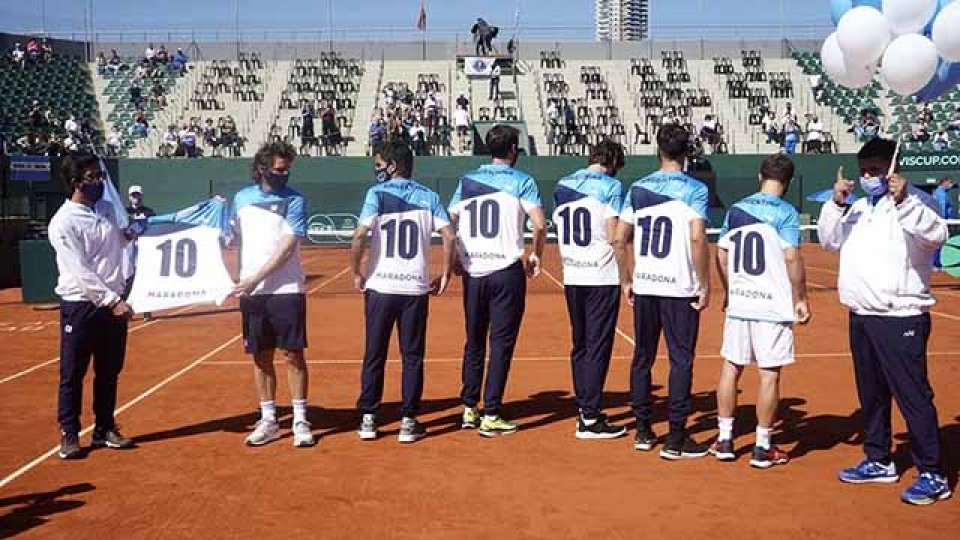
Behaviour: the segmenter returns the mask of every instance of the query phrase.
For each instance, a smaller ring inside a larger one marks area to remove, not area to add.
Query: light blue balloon
[[[872,7],[878,10],[882,10],[882,0],[853,0],[853,7],[858,7],[865,6]]]
[[[853,0],[831,0],[832,19],[834,25],[837,25],[842,16],[853,7]]]
[[[916,99],[921,102],[930,102],[951,91],[960,84],[960,63],[951,63],[941,59],[936,73],[929,83],[916,94]]]

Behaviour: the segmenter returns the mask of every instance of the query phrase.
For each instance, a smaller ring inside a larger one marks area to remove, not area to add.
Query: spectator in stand
[[[64,154],[63,149],[62,140],[55,134],[48,139],[47,144],[47,150],[46,155],[49,157],[58,157]]]
[[[438,155],[442,154],[448,156],[451,154],[451,128],[446,116],[439,116],[437,120],[437,126],[431,139],[431,144],[435,149],[434,154]]]
[[[454,123],[456,128],[458,139],[458,146],[461,152],[467,150],[467,142],[471,123],[469,113],[466,108],[458,108],[454,113]]]
[[[151,99],[157,106],[162,108],[167,106],[167,100],[165,94],[165,90],[163,85],[160,79],[156,79],[154,83],[152,90],[152,94]]]
[[[73,135],[77,135],[80,131],[80,125],[73,114],[69,114],[67,119],[64,123],[64,129],[69,133]]]
[[[939,180],[937,189],[934,190],[934,196],[938,204],[941,217],[948,220],[952,220],[957,219],[957,211],[950,197],[949,191],[956,187],[953,179],[949,176],[944,176]]]
[[[494,27],[490,26],[483,18],[478,18],[476,22],[471,29],[471,33],[476,41],[476,54],[479,56],[489,55],[492,50],[492,42],[495,32]]]
[[[715,148],[720,141],[720,135],[717,121],[713,115],[706,115],[700,130],[699,137],[706,142],[715,150]]]
[[[118,53],[115,49],[111,49],[111,55],[109,59],[107,64],[107,68],[114,74],[121,70],[125,68],[123,62]]]
[[[456,104],[457,108],[467,110],[469,107],[469,101],[463,93],[460,93],[458,99],[457,97]]]
[[[75,134],[68,132],[64,138],[62,142],[63,150],[67,153],[77,153],[80,149],[80,142],[78,136]]]
[[[490,85],[489,100],[494,101],[500,99],[500,85],[501,69],[498,63],[495,63],[490,77]]]
[[[435,93],[431,91],[426,99],[424,108],[425,110],[425,118],[428,137],[433,135],[434,130],[437,124],[437,119],[440,114],[440,108],[438,99]]]
[[[232,150],[238,147],[240,141],[240,137],[234,120],[231,114],[221,119],[221,123],[219,125],[221,137],[221,146]]]
[[[176,52],[173,56],[172,60],[170,64],[171,71],[178,73],[182,73],[186,72],[188,64],[188,58],[181,48],[178,48]]]
[[[34,127],[43,127],[46,123],[45,116],[38,100],[34,100],[30,111],[27,117],[28,124]]]
[[[785,123],[787,119],[795,119],[795,115],[792,106],[792,102],[787,102],[785,105],[785,109],[783,115],[783,119]]]
[[[104,53],[101,51],[96,54],[96,67],[98,75],[103,76],[106,74],[108,67],[108,63]]]
[[[322,105],[323,109],[321,112],[321,123],[324,146],[328,153],[339,148],[340,141],[340,131],[337,122],[337,114],[332,103],[328,103],[324,102]]]
[[[779,143],[779,126],[775,117],[774,113],[771,109],[763,120],[763,127],[764,131],[767,136],[767,144]]]
[[[822,90],[822,75],[818,73],[812,73],[808,78],[815,101],[820,101],[820,94]]]
[[[130,101],[134,106],[139,108],[142,103],[143,99],[142,89],[139,84],[135,79],[129,90],[130,97]]]
[[[933,121],[933,112],[931,107],[929,103],[924,103],[921,108],[918,112],[917,119],[917,123],[924,123],[928,124]]]
[[[34,38],[30,38],[27,43],[26,52],[27,59],[32,65],[36,65],[40,62],[42,53],[38,41]]]
[[[952,118],[948,125],[947,130],[960,132],[960,108],[954,112],[954,114]]]
[[[48,107],[44,114],[44,124],[48,126],[54,126],[59,124],[59,121],[52,109],[52,108]]]
[[[576,123],[577,119],[574,109],[570,102],[565,97],[562,103],[564,123],[568,132],[572,134],[576,131],[577,127]]]
[[[155,63],[160,64],[165,66],[170,60],[169,54],[166,49],[165,45],[161,44],[155,56]]]
[[[129,132],[132,137],[141,138],[147,135],[149,128],[146,116],[142,109],[138,109],[133,115],[134,121],[129,128]]]
[[[194,158],[199,157],[197,145],[197,133],[194,127],[184,122],[181,130],[178,135],[179,137],[181,147],[182,155],[189,158]]]
[[[412,143],[412,148],[417,156],[423,156],[427,155],[427,134],[425,128],[421,125],[419,121],[415,121],[409,132],[409,136]]]
[[[799,128],[792,116],[787,115],[783,130],[784,132],[782,149],[786,154],[791,155],[796,153],[796,147],[799,141]]]
[[[201,133],[204,144],[211,148],[211,155],[218,156],[218,151],[219,141],[217,137],[217,132],[212,118],[207,118],[204,122]]]
[[[308,106],[303,108],[301,112],[300,133],[301,141],[300,154],[305,155],[309,155],[311,149],[316,143],[314,120],[314,111],[312,106]]]
[[[150,43],[144,52],[144,60],[150,63],[154,63],[156,56],[156,52],[152,43]]]
[[[950,138],[946,131],[941,126],[933,138],[933,147],[936,152],[946,152],[950,149],[951,143]]]
[[[141,61],[134,70],[133,75],[133,79],[132,81],[134,85],[141,85],[148,75],[147,67],[148,63],[145,61]]]
[[[53,55],[53,50],[52,46],[46,38],[42,38],[40,44],[40,53],[42,61],[46,63],[52,61]]]
[[[824,126],[817,116],[813,115],[809,120],[806,127],[807,136],[806,139],[806,153],[822,153],[823,149],[824,130]]]
[[[35,155],[38,147],[38,139],[36,133],[32,131],[30,131],[15,141],[20,153],[28,155]]]
[[[913,140],[914,142],[925,143],[931,140],[931,136],[928,125],[925,120],[921,120],[915,127],[912,134]]]
[[[385,144],[387,136],[387,132],[384,120],[381,118],[376,118],[371,124],[369,132],[369,136],[371,155],[375,155],[378,150]]]
[[[12,61],[22,69],[24,69],[26,65],[26,53],[23,49],[20,43],[16,43],[11,53]]]
[[[125,144],[123,136],[115,125],[110,128],[107,137],[107,155],[113,157],[121,155]]]
[[[169,158],[174,156],[177,152],[180,142],[175,126],[171,124],[163,135],[162,141],[157,154],[159,158]]]

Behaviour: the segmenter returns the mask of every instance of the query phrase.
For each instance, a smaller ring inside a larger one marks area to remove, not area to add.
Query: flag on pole
[[[417,30],[421,31],[425,31],[427,26],[427,15],[424,1],[421,1],[421,5],[419,13],[417,20],[416,25]]]

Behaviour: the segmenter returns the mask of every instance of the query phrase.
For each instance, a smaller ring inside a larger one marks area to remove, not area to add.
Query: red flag
[[[416,28],[420,31],[425,31],[427,24],[427,15],[425,6],[425,2],[421,2],[421,6],[419,14],[417,20],[416,24]]]

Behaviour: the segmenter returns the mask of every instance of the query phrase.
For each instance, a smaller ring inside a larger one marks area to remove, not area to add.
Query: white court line
[[[636,345],[635,341],[632,336],[625,333],[618,326],[615,327],[616,333],[633,346]],[[559,287],[563,290],[564,286],[563,283],[560,281],[549,272],[545,269],[541,269],[541,272],[552,281]]]
[[[313,288],[307,291],[307,295],[310,295],[324,287],[337,279],[351,270],[350,265],[336,274],[332,277]]]
[[[119,414],[139,403],[168,384],[196,367],[208,359],[219,353],[239,340],[243,334],[237,334],[223,343],[166,378],[131,400],[116,409],[114,414]],[[57,445],[41,455],[0,480],[0,490],[19,477],[30,471],[44,461],[57,454],[60,445]],[[332,282],[349,270],[349,267],[315,287],[313,291],[318,290]],[[94,425],[92,424],[82,430],[79,435],[84,436],[94,430]]]
[[[364,362],[359,359],[329,359],[327,360],[308,360],[306,364],[317,365],[360,365]],[[561,357],[527,357],[513,358],[513,362],[530,363],[544,363],[570,360],[569,356]],[[816,353],[794,354],[795,358],[801,359],[806,358],[810,359],[825,358],[842,358],[851,356],[849,352],[839,352],[837,353]],[[205,362],[204,366],[250,366],[252,361],[244,361],[224,360],[220,361]],[[423,361],[427,364],[462,363],[462,357],[450,358],[428,358]],[[960,356],[960,351],[944,351],[942,352],[928,352],[927,356]],[[722,359],[720,354],[697,354],[697,359]],[[615,355],[610,358],[618,360],[632,359],[632,356],[624,355]],[[402,360],[392,359],[385,362],[389,364],[400,364]],[[667,355],[657,355],[657,359],[667,359]]]
[[[933,310],[929,310],[930,314],[949,319],[960,321],[960,316],[950,314]],[[817,266],[807,266],[807,268],[824,272],[837,276],[839,275],[837,272],[831,269]],[[949,296],[960,297],[960,294],[942,290],[938,290],[934,292],[934,296],[942,294]]]
[[[0,380],[0,384],[6,383],[53,364],[57,363],[60,359],[59,356],[6,377]],[[133,333],[161,322],[168,316],[163,318],[155,319],[138,326],[129,329],[128,334]],[[184,313],[197,306],[196,305],[183,308],[170,314],[170,316]]]
[[[237,335],[194,361],[115,410],[115,414],[120,414],[140,402],[185,373],[191,370],[207,359],[217,354],[240,339],[242,335]],[[59,445],[52,448],[37,458],[31,461],[7,476],[0,481],[0,488],[4,487],[17,478],[21,476],[58,452]],[[80,431],[79,436],[84,436],[94,430],[94,425],[92,424]]]

